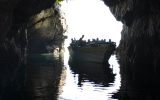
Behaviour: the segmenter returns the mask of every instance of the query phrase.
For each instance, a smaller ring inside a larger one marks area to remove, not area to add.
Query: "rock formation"
[[[145,93],[150,94],[154,94],[155,88],[158,88],[160,83],[159,84],[160,65],[160,52],[159,54],[160,48],[160,28],[159,30],[160,24],[160,16],[159,11],[160,9],[159,4],[160,6],[160,1],[158,0],[104,0],[105,4],[109,6],[111,11],[117,20],[122,22],[123,24],[123,29],[121,33],[121,39],[118,51],[118,55],[120,58],[119,60],[122,78],[122,83],[121,90],[127,90],[125,91],[133,90],[137,92],[136,89],[139,90],[145,90],[144,94]],[[155,96],[152,100],[158,100]],[[127,94],[127,96],[132,96],[129,94]],[[151,100],[149,97],[147,100]],[[131,98],[126,99],[131,100]],[[146,100],[144,97],[143,100]],[[134,100],[138,100],[136,99],[134,98]]]
[[[63,44],[65,37],[63,34],[64,34],[66,29],[64,28],[66,27],[62,26],[62,20],[61,22],[62,17],[56,9],[52,8],[49,9],[43,10],[42,10],[39,14],[32,16],[29,22],[28,29],[28,53],[45,53],[54,52],[56,49],[60,51],[63,47]]]
[[[56,0],[9,0],[0,0],[0,99],[7,100],[11,100],[8,98],[12,98],[11,94],[15,96],[17,92],[21,90],[24,85],[25,75],[25,67],[24,62],[25,64],[25,58],[27,43],[27,23],[28,23],[31,16],[38,14],[42,10],[52,7],[54,3],[59,0]]]
[[[159,34],[160,34],[159,28],[160,26],[159,22],[160,18],[159,10],[160,0],[103,0],[107,6],[109,6],[111,11],[115,17],[118,21],[122,21],[123,25],[123,29],[121,33],[121,39],[119,47],[119,51],[118,54],[120,58],[119,60],[121,71],[122,79],[122,83],[121,90],[127,90],[135,88],[141,89],[145,89],[145,93],[150,94],[148,93],[155,94],[154,89],[159,87],[159,83],[160,65],[159,59],[160,61],[160,38]],[[17,93],[14,91],[19,91],[23,85],[24,81],[25,66],[22,66],[25,61],[25,55],[27,43],[27,24],[32,16],[38,14],[43,10],[49,8],[54,4],[56,0],[0,0],[0,99],[7,99],[3,97],[12,97],[4,95],[10,95],[7,93]],[[153,96],[152,100],[157,99],[159,97]],[[133,95],[127,94],[125,95],[129,96]],[[126,100],[131,100],[130,98]]]

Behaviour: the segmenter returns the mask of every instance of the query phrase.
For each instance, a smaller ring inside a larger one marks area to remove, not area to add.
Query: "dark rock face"
[[[59,14],[55,9],[51,8],[49,9],[48,9],[41,11],[42,12],[34,16],[32,16],[29,22],[31,27],[28,30],[28,53],[49,53],[49,52],[53,53],[55,49],[59,50],[59,51],[61,50],[63,46],[62,47],[65,38],[63,34],[65,31],[65,27],[62,26],[61,16]]]
[[[24,64],[25,62],[25,58],[27,42],[27,23],[30,17],[35,14],[40,12],[42,10],[50,7],[54,5],[55,0],[8,0],[0,0],[0,99],[6,100],[5,99],[9,100],[9,98],[5,98],[5,97],[9,97],[11,98],[13,97],[9,95],[12,94],[14,95],[17,91],[19,91],[23,85],[25,72],[25,68]]]
[[[118,55],[120,56],[119,62],[121,67],[122,83],[121,90],[135,89],[134,91],[138,91],[135,88],[141,89],[145,89],[144,93],[151,94],[151,95],[156,94],[154,90],[155,88],[159,88],[159,84],[160,64],[160,35],[159,37],[160,31],[160,13],[159,15],[160,7],[160,0],[103,0],[105,4],[109,6],[111,11],[117,20],[123,22],[123,30],[121,34],[121,38]],[[23,86],[24,78],[24,74],[25,66],[22,66],[25,60],[25,55],[27,43],[27,37],[26,39],[27,29],[27,23],[30,17],[38,13],[42,10],[50,7],[54,4],[55,0],[0,0],[0,99],[6,99],[3,97],[7,94],[5,93],[10,90],[11,93],[21,90],[19,89]],[[151,96],[155,98],[148,97],[148,100],[159,100],[158,96]],[[128,93],[124,96],[129,96],[127,100],[131,100],[132,95]],[[141,99],[145,100],[145,96]],[[134,98],[133,100],[139,100]],[[11,96],[6,96],[7,97]]]
[[[121,90],[131,90],[135,89],[134,91],[136,91],[136,89],[144,89],[144,93],[150,93],[151,95],[156,94],[155,89],[160,87],[159,86],[159,78],[158,78],[160,74],[160,52],[159,54],[160,48],[160,28],[159,30],[160,24],[160,12],[159,14],[160,6],[160,1],[158,0],[104,0],[105,3],[109,6],[111,11],[117,20],[122,21],[124,25],[123,24],[123,29],[121,33],[121,39],[118,53],[120,57],[119,61],[121,70],[122,80],[122,85]],[[152,100],[158,100],[158,96],[153,96]],[[146,99],[144,96],[143,100],[151,100],[151,98]],[[126,99],[131,100],[131,98]],[[133,98],[135,99],[133,100],[139,100],[137,99]]]

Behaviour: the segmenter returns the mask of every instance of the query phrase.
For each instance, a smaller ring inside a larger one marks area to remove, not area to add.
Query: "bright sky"
[[[85,37],[84,38],[86,39],[91,38],[89,39],[95,38],[106,39],[106,40],[110,39],[118,43],[117,44],[118,46],[120,38],[120,33],[122,29],[122,25],[121,22],[116,21],[116,20],[113,16],[109,10],[109,8],[105,5],[103,1],[99,0],[66,0],[68,1],[63,1],[61,4],[61,10],[66,14],[64,14],[68,27],[68,34],[67,32],[68,39],[74,38],[79,39],[84,33]]]
[[[119,44],[120,38],[121,37],[120,34],[122,29],[122,25],[121,22],[116,21],[116,20],[113,16],[109,10],[109,8],[100,0],[68,0],[66,1],[68,2],[64,1],[61,3],[61,11],[65,13],[64,16],[66,20],[67,26],[68,24],[68,29],[66,34],[68,37],[68,38],[65,42],[65,47],[70,44],[70,39],[73,38],[79,39],[84,33],[85,37],[85,39],[99,38],[102,39],[110,39],[118,44]],[[71,82],[74,82],[74,80],[70,79],[67,77],[66,79],[70,82],[65,87],[64,85],[64,91],[60,96],[60,97],[69,98],[70,100],[74,100],[75,99],[70,99],[80,95],[80,96],[79,100],[84,99],[84,94],[78,91],[80,90],[75,88],[77,87],[73,84]],[[117,78],[115,82],[111,88],[107,88],[107,90],[108,94],[118,90],[120,85],[116,82],[120,82],[120,78]],[[109,98],[106,94],[106,91],[105,94],[107,96],[102,96],[103,94],[103,92],[96,92],[98,94],[94,94],[96,98],[91,98],[94,99],[100,98],[98,99],[102,100],[106,100],[106,97]],[[90,93],[95,92],[93,89],[86,86],[86,88],[82,91],[85,93]],[[65,51],[64,61],[65,65],[67,65],[69,56],[68,52]],[[70,89],[70,92],[68,92],[68,89]],[[77,100],[79,99],[77,98],[76,98]],[[111,60],[114,61],[116,60]],[[86,90],[87,92],[84,91]]]

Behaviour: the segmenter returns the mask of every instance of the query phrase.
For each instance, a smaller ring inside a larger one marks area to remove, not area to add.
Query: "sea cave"
[[[60,78],[64,79],[65,75],[63,75],[62,67],[49,67],[47,71],[45,67],[41,67],[42,64],[40,59],[37,63],[34,59],[27,60],[28,54],[34,54],[34,58],[39,59],[46,55],[41,55],[37,56],[36,54],[43,53],[48,53],[59,52],[59,57],[63,60],[63,54],[64,42],[67,36],[63,35],[67,30],[67,26],[63,17],[60,10],[61,2],[65,0],[21,0],[0,0],[0,68],[0,100],[24,100],[31,99],[35,100],[40,99],[56,100],[56,94],[53,94],[58,90],[57,84],[63,84],[63,82],[57,80]],[[160,32],[159,25],[159,12],[160,0],[102,0],[107,7],[109,7],[110,11],[116,20],[123,24],[123,28],[121,32],[121,36],[119,44],[116,49],[116,55],[120,68],[121,84],[120,89],[111,96],[118,100],[159,100],[160,98],[158,94],[159,84],[160,65],[159,61],[160,59],[160,55],[158,52],[160,48],[159,36]],[[52,66],[63,66],[63,64],[58,62],[52,63],[46,59],[53,58],[50,56],[45,57],[46,62]],[[42,87],[36,87],[34,88],[39,88],[42,92],[36,91],[30,88],[38,84]],[[30,61],[33,61],[40,66],[33,65],[28,67]],[[42,73],[49,73],[44,75],[36,70],[40,68]],[[39,82],[42,78],[45,79],[41,85]],[[34,73],[39,74],[41,78],[39,76],[33,75]],[[38,76],[39,80],[35,82],[34,81]],[[47,87],[47,90],[43,90],[42,86],[43,87]],[[40,94],[38,95],[32,95],[36,92]],[[66,2],[73,1],[71,0],[66,0]],[[51,70],[55,70],[54,74]],[[83,77],[80,75],[79,79]],[[39,98],[40,95],[43,98]],[[44,93],[43,91],[48,91]],[[66,99],[60,98],[64,100]]]

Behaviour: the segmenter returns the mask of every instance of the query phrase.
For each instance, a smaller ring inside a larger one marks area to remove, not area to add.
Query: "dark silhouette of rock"
[[[58,14],[56,10],[52,8],[44,10],[41,13],[34,15],[28,23],[33,27],[30,27],[28,30],[29,33],[28,34],[29,43],[28,48],[28,53],[53,53],[55,49],[58,49],[60,52],[63,47],[64,41],[64,38],[65,40],[63,33],[64,35],[65,30],[66,30],[64,26],[62,26],[62,22],[60,18],[61,18],[60,14]]]
[[[0,0],[0,99],[5,100],[13,100],[16,95],[20,95],[20,93],[19,93],[22,89],[24,85],[25,75],[25,63],[26,59],[27,37],[26,39],[27,31],[27,23],[30,17],[40,12],[41,10],[46,9],[52,7],[54,3],[57,0],[39,0],[41,1],[33,0]]]
[[[158,94],[154,91],[159,88],[160,61],[160,35],[159,37],[160,31],[160,26],[159,22],[160,18],[160,0],[103,0],[107,6],[109,6],[111,11],[117,20],[123,22],[123,29],[121,33],[121,39],[117,54],[118,54],[121,72],[122,82],[121,90],[127,91],[131,89],[131,90],[136,89],[136,91],[143,89],[148,97],[142,99],[149,100],[159,100]],[[32,16],[39,13],[43,10],[52,7],[56,0],[0,0],[0,100],[7,92],[10,87],[10,94],[15,93],[15,91],[19,91],[24,84],[24,80],[25,68],[22,64],[25,60],[25,52],[27,45],[27,38],[25,38],[25,31],[27,27],[27,23]],[[127,98],[131,99],[133,95],[126,91],[126,94],[121,96],[124,96],[124,100]]]
[[[159,27],[160,14],[159,10],[160,10],[159,4],[160,6],[160,1],[158,0],[104,0],[105,3],[109,6],[111,11],[117,20],[122,22],[123,24],[123,29],[121,33],[121,39],[120,44],[118,48],[118,54],[122,78],[122,82],[121,91],[128,91],[130,92],[126,92],[125,96],[120,93],[120,95],[124,97],[128,95],[128,99],[122,99],[125,100],[141,100],[143,97],[143,100],[157,100],[160,98],[159,97],[155,91],[158,91],[155,89],[159,88],[160,80],[159,82],[160,68],[160,52],[159,54],[160,46],[160,40],[159,33],[160,35]],[[139,90],[139,99],[136,98],[136,97]],[[141,93],[142,97],[140,99],[140,95]],[[143,95],[146,94],[146,96]],[[132,95],[131,93],[132,90]]]

